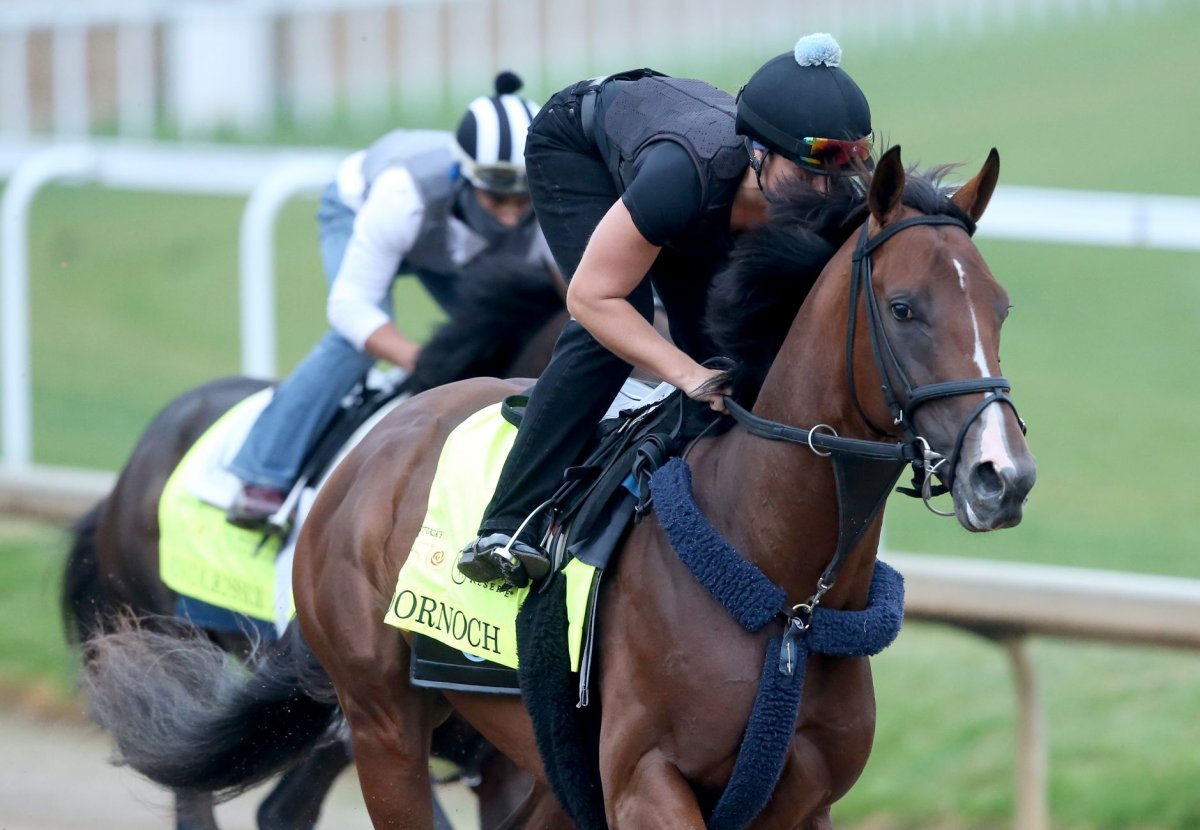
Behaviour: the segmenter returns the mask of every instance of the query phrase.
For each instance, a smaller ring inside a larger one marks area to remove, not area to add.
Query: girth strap
[[[778,783],[795,730],[810,652],[838,657],[863,657],[879,653],[897,637],[903,617],[903,578],[883,562],[876,561],[866,609],[859,612],[813,606],[802,620],[789,609],[785,592],[723,539],[700,509],[694,498],[689,467],[680,459],[672,459],[653,476],[652,484],[658,520],[674,551],[696,579],[745,630],[758,631],[774,620],[786,619],[785,635],[769,638],[757,694],[728,785],[706,822],[708,830],[741,830],[760,813]]]

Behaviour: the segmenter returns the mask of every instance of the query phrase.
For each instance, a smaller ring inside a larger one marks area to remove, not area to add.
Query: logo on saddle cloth
[[[159,555],[160,576],[165,584],[179,594],[259,620],[270,622],[276,618],[276,558],[282,544],[276,537],[264,540],[262,532],[240,529],[226,522],[224,507],[207,503],[193,492],[195,479],[210,474],[208,469],[221,454],[232,428],[246,418],[253,419],[269,397],[260,392],[239,403],[227,412],[196,441],[169,477],[160,500],[158,514],[160,530]]]
[[[384,621],[392,626],[426,635],[466,654],[512,668],[518,668],[515,617],[530,588],[501,591],[495,586],[479,585],[468,580],[457,571],[458,552],[475,536],[480,518],[491,498],[517,429],[503,418],[499,402],[470,416],[449,435],[438,461],[424,521],[398,577],[397,586]],[[578,669],[589,592],[595,569],[575,559],[566,566],[570,656],[573,671]]]

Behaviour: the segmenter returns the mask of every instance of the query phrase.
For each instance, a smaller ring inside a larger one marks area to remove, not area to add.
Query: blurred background
[[[1014,303],[1001,354],[1040,469],[1024,522],[1016,529],[976,537],[905,498],[891,502],[885,545],[897,551],[1200,580],[1200,175],[1191,148],[1200,120],[1200,5],[1187,0],[768,0],[736,4],[711,0],[83,0],[36,3],[0,0],[0,176],[29,190],[4,202],[5,279],[19,268],[28,274],[27,294],[4,283],[0,325],[29,337],[2,362],[5,429],[28,416],[28,442],[6,436],[0,469],[12,482],[40,467],[116,471],[153,414],[179,392],[222,374],[287,372],[324,330],[325,287],[316,247],[315,194],[337,160],[396,126],[452,128],[469,99],[489,92],[497,70],[514,69],[537,101],[579,79],[638,66],[703,78],[733,93],[758,65],[812,31],[832,31],[844,49],[843,65],[871,100],[877,137],[902,145],[908,163],[965,165],[956,178],[971,176],[994,145],[1003,159],[994,230],[981,221],[979,246]],[[1068,828],[1200,828],[1200,669],[1194,652],[1050,638],[1033,639],[1028,655],[1047,724],[1048,801],[1052,827]],[[861,780],[834,812],[841,828],[985,828],[1013,826],[1017,707],[1008,657],[990,641],[957,628],[912,623],[875,665],[879,714],[876,749]],[[45,713],[79,710],[55,610],[56,580],[66,549],[61,524],[0,512],[0,699]],[[412,280],[396,283],[399,324],[426,335],[439,320],[434,306]],[[258,186],[290,169],[258,250],[247,253],[248,201],[269,199]],[[268,294],[241,294],[248,256],[275,279]],[[1130,204],[1133,227],[1111,222],[1107,208]],[[0,788],[0,825],[20,795]],[[26,248],[10,253],[15,233]]]

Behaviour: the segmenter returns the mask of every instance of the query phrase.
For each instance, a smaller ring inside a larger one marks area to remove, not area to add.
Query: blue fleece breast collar
[[[844,611],[817,606],[807,629],[797,633],[790,624],[787,636],[776,635],[768,642],[759,689],[729,783],[706,823],[708,830],[741,830],[763,809],[779,780],[798,717],[809,652],[846,658],[876,655],[895,640],[902,622],[904,593],[902,575],[885,563],[876,561],[866,610]],[[756,567],[744,559],[716,531],[695,502],[690,471],[685,461],[676,457],[659,469],[650,482],[658,520],[674,550],[689,570],[730,615],[749,631],[758,631],[783,614],[787,595]]]

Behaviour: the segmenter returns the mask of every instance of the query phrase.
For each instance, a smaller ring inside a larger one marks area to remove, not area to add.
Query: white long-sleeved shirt
[[[339,173],[339,192],[347,205],[357,209],[353,231],[327,301],[327,317],[332,328],[361,350],[368,337],[380,327],[389,323],[391,317],[381,309],[399,265],[415,242],[424,216],[424,204],[410,173],[404,167],[393,167],[378,175],[364,201],[361,186],[356,195],[352,185],[348,188]],[[343,168],[351,164],[361,170],[361,157],[348,159]]]
[[[368,192],[361,170],[364,152],[346,158],[339,170],[337,184],[342,201],[357,212],[351,238],[327,300],[327,317],[332,328],[361,351],[370,334],[390,322],[390,317],[381,308],[399,266],[415,243],[424,217],[425,206],[413,176],[402,165],[387,169],[372,182]],[[466,265],[486,247],[486,241],[455,216],[447,219],[447,243],[451,260],[457,265]],[[555,267],[552,255],[539,230],[535,257],[550,267]]]

